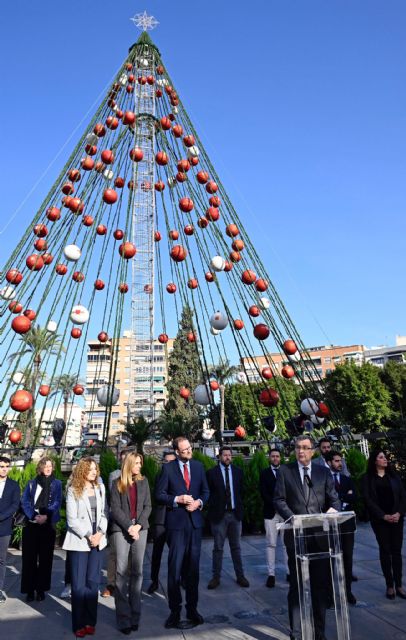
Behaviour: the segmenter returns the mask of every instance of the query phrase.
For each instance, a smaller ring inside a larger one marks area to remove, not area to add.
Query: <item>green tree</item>
[[[164,413],[160,417],[157,422],[158,429],[161,437],[167,440],[172,440],[179,436],[183,436],[191,440],[196,439],[199,435],[202,427],[202,423],[199,417],[197,416],[186,419],[179,414],[171,416]]]
[[[354,432],[359,433],[383,428],[393,413],[390,406],[391,394],[381,380],[379,369],[368,363],[358,366],[351,361],[338,366],[326,379],[326,399],[336,404],[340,408],[343,418],[352,428]]]
[[[80,383],[79,374],[60,374],[62,375],[55,376],[52,381],[53,390],[49,397],[51,397],[57,394],[61,394],[63,401],[63,419],[66,426],[61,445],[65,447],[68,429],[68,410],[70,398],[73,394],[73,388],[75,384]]]
[[[209,374],[215,378],[219,384],[220,402],[220,437],[223,437],[225,418],[225,389],[226,383],[239,371],[238,367],[231,365],[227,359],[220,359],[219,364],[208,366]]]
[[[34,325],[26,334],[20,336],[20,341],[22,345],[20,350],[8,356],[10,361],[18,359],[19,360],[26,355],[30,355],[31,359],[32,367],[30,379],[30,390],[34,399],[33,407],[28,411],[27,425],[24,444],[26,447],[30,445],[35,421],[35,402],[36,390],[42,375],[40,368],[45,355],[56,355],[65,350],[60,340],[60,336],[43,328],[38,325]]]
[[[138,417],[133,417],[125,422],[126,432],[131,438],[131,443],[136,445],[137,451],[138,453],[143,454],[143,449],[145,441],[151,436],[153,429],[153,423],[147,421],[143,415]],[[124,420],[119,422],[124,423]]]
[[[393,426],[405,426],[406,422],[406,365],[398,362],[388,361],[380,372],[380,378],[388,390],[391,396],[390,405],[392,412],[392,420]]]

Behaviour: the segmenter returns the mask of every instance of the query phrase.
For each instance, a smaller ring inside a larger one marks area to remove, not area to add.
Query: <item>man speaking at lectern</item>
[[[311,460],[314,452],[314,443],[310,436],[306,435],[296,437],[295,444],[296,462],[281,466],[277,478],[274,495],[274,502],[276,510],[285,521],[293,515],[324,513],[328,511],[340,511],[342,506],[335,490],[332,474],[324,467],[312,464]],[[310,573],[313,615],[315,632],[315,640],[325,640],[325,617],[330,578],[329,560],[310,560]],[[296,565],[293,530],[286,530],[285,535],[285,543],[287,551],[290,576],[290,586],[288,596],[288,603],[291,640],[301,640],[298,575]],[[307,551],[311,553],[328,551],[328,546],[327,536],[315,535],[314,530],[308,530]]]

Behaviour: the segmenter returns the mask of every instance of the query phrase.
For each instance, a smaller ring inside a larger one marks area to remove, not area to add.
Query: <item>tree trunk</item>
[[[221,442],[223,442],[224,427],[225,419],[225,386],[224,384],[220,384],[219,388],[220,396],[220,434]]]

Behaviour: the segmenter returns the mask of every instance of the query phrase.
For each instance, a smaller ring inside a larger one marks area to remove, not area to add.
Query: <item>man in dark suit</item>
[[[268,577],[266,583],[267,588],[273,588],[275,585],[275,570],[276,548],[279,532],[281,538],[286,567],[287,578],[289,578],[289,574],[286,550],[284,543],[284,534],[283,530],[278,531],[277,525],[283,522],[283,518],[276,512],[274,504],[274,493],[277,476],[279,472],[281,461],[281,455],[279,449],[271,449],[269,453],[269,467],[261,471],[260,478],[260,491],[263,502],[264,523],[266,539],[266,550]]]
[[[341,503],[341,511],[348,511],[352,510],[356,497],[356,489],[351,477],[342,474],[342,456],[340,452],[336,451],[332,451],[326,454],[326,460],[331,470],[335,488]],[[343,523],[340,527],[340,537],[345,576],[347,602],[353,605],[356,605],[356,599],[351,590],[354,542],[355,522],[355,517]]]
[[[158,588],[158,581],[162,555],[166,540],[166,531],[165,527],[166,511],[166,505],[157,505],[154,510],[153,539],[153,546],[151,562],[151,583],[147,590],[148,594],[154,593]],[[176,460],[176,456],[174,451],[164,451],[162,458],[163,465]]]
[[[314,514],[330,511],[338,511],[342,508],[334,487],[333,479],[329,471],[319,465],[312,465],[311,459],[313,454],[314,448],[313,440],[307,434],[296,437],[295,444],[296,462],[282,466],[279,471],[275,488],[274,499],[276,511],[286,520],[297,514]],[[330,582],[329,563],[328,559],[314,560],[310,561],[310,574],[312,597],[312,603],[315,633],[315,640],[325,640],[325,615]],[[302,638],[300,628],[299,590],[293,531],[288,529],[285,534],[285,540],[288,556],[290,579],[290,586],[288,596],[288,602],[290,626],[291,631],[290,636],[291,640]],[[308,530],[307,541],[307,552],[312,553],[328,551],[328,539],[317,530]]]
[[[205,622],[197,610],[198,598],[199,569],[203,519],[201,511],[209,496],[209,492],[203,465],[199,462],[192,459],[192,448],[188,440],[182,436],[174,440],[174,449],[177,457],[175,461],[163,466],[161,475],[157,479],[155,495],[158,504],[166,505],[166,517],[165,524],[169,549],[168,560],[168,597],[171,613],[165,623],[166,628],[181,628],[180,615],[182,604],[182,598],[180,585],[183,561],[187,562],[188,572],[186,577],[186,611],[189,626],[194,626]]]
[[[18,509],[20,501],[20,489],[18,483],[7,477],[11,467],[9,458],[2,455],[0,457],[0,605],[6,601],[6,597],[3,591],[6,567],[6,561],[7,551],[12,531],[12,518]]]
[[[222,567],[223,551],[225,540],[228,539],[237,582],[241,587],[249,587],[249,582],[244,576],[240,545],[243,510],[243,473],[241,469],[232,465],[232,449],[228,446],[222,446],[219,452],[219,464],[206,472],[210,496],[208,506],[208,519],[211,524],[211,528],[214,539],[214,543],[212,559],[212,570],[213,576],[208,585],[208,589],[214,589],[219,586]]]

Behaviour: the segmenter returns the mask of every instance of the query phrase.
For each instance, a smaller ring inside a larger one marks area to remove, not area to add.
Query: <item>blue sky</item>
[[[406,264],[405,240],[406,94],[404,78],[406,5],[403,1],[387,0],[252,0],[248,2],[198,2],[152,0],[147,4],[122,0],[118,2],[72,0],[68,3],[24,0],[0,8],[0,56],[3,99],[0,104],[2,163],[0,225],[0,261],[4,264],[64,164],[68,154],[138,33],[128,18],[147,8],[161,23],[152,34],[176,87],[232,200],[306,344],[393,344],[395,334],[406,334],[404,273]],[[6,231],[4,226],[89,110],[89,114]]]

